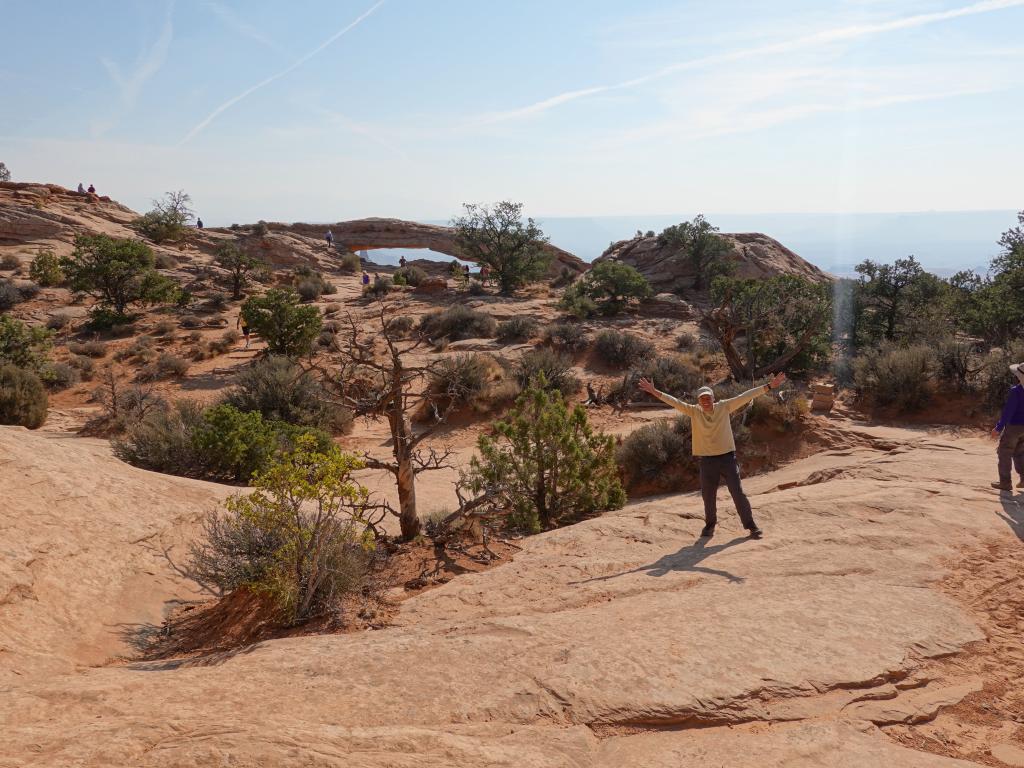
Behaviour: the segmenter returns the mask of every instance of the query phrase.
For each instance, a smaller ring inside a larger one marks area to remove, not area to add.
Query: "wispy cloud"
[[[284,49],[254,26],[238,16],[230,7],[214,0],[210,0],[206,5],[220,19],[223,24],[241,36],[246,37],[279,53],[285,53]]]
[[[959,18],[1024,6],[1024,0],[982,0],[969,5],[937,12],[925,13],[879,22],[849,25],[825,30],[773,43],[677,62],[640,76],[616,83],[600,85],[568,91],[520,108],[483,115],[471,121],[469,126],[483,126],[536,115],[563,104],[599,94],[630,89],[685,71],[760,57],[784,54],[806,49],[851,41],[903,30],[912,29]]]
[[[287,75],[328,47],[375,12],[387,0],[380,0],[346,26],[339,30],[318,46],[301,57],[284,69],[263,80],[224,102],[190,130],[178,145],[185,144],[205,129],[211,122],[228,109],[261,88]]]
[[[157,39],[146,50],[142,51],[128,72],[124,72],[118,64],[109,58],[102,57],[101,62],[118,88],[123,106],[128,109],[133,108],[138,95],[144,85],[162,66],[165,61],[173,39],[173,31],[172,16],[173,6],[168,4],[163,25]]]

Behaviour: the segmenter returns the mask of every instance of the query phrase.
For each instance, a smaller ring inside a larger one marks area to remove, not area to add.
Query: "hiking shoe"
[[[749,537],[752,539],[761,539],[763,536],[763,531],[759,528],[749,529]]]
[[[990,484],[992,488],[1002,491],[1012,491],[1013,489],[1012,484],[995,481]]]
[[[715,526],[705,526],[700,534],[700,538],[709,538],[713,536],[715,530]]]

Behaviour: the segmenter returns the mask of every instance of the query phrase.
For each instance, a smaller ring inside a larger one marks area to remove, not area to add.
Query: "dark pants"
[[[1001,434],[997,449],[999,478],[1001,483],[1007,485],[1012,483],[1011,466],[1016,469],[1018,475],[1024,477],[1024,425],[1006,425]]]
[[[709,528],[717,524],[717,491],[720,483],[720,479],[724,476],[728,488],[735,504],[744,528],[752,530],[757,527],[753,519],[751,506],[742,488],[737,460],[734,452],[715,456],[705,456],[700,458],[700,471],[701,487],[705,511],[705,523]]]

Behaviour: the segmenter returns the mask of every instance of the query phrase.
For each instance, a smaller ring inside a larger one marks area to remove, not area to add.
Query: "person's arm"
[[[655,388],[652,382],[645,378],[641,378],[637,386],[643,391],[658,399],[682,413],[688,416],[692,415],[698,407],[698,406],[683,402]]]
[[[769,383],[751,389],[737,396],[722,401],[730,413],[736,412],[760,395],[767,394],[782,384],[786,378],[784,373],[779,373]]]
[[[994,430],[995,433],[1001,433],[1008,423],[1018,408],[1018,402],[1020,395],[1020,391],[1015,387],[1012,388],[1002,411],[1001,416]]]

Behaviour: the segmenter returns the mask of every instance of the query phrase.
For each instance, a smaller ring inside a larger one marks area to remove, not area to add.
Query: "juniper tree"
[[[141,241],[114,238],[104,235],[79,235],[75,241],[75,248],[71,256],[60,259],[60,266],[72,291],[83,291],[97,298],[101,306],[112,308],[118,316],[123,316],[130,304],[153,304],[172,299],[176,292],[176,283],[157,272],[152,250]]]
[[[522,204],[503,201],[491,206],[464,203],[466,214],[452,220],[451,225],[455,230],[455,240],[462,257],[490,268],[502,294],[508,295],[530,282],[538,279],[546,273],[551,257],[544,247],[549,240],[532,218],[522,219]]]

